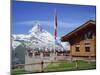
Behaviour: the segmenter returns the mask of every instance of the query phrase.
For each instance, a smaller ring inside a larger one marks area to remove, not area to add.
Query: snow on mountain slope
[[[21,43],[17,41],[12,41],[12,47],[14,50],[17,46],[21,45]]]
[[[65,50],[70,50],[70,46],[68,42],[61,42],[62,45]]]
[[[25,43],[23,44],[27,47],[30,47],[34,49],[37,48],[42,48],[40,49],[47,48],[53,48],[54,46],[54,38],[50,33],[43,29],[41,27],[39,24],[35,24],[37,25],[33,25],[33,26],[29,31],[28,33],[24,34],[13,34],[12,36],[13,40],[12,44],[13,48],[15,48],[19,45],[23,43]],[[57,49],[62,48],[63,48],[62,44],[57,41],[56,42],[56,47]]]
[[[29,30],[29,33],[33,34],[31,33],[33,33],[37,34],[35,33],[41,33],[42,31],[42,29],[39,24],[36,24],[34,27],[34,24],[31,30]]]

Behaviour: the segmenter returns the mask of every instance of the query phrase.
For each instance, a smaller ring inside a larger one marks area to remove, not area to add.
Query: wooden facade
[[[70,44],[70,55],[73,57],[96,57],[96,22],[92,20],[89,21],[77,28],[71,32],[62,37],[61,40],[63,42],[69,42]]]

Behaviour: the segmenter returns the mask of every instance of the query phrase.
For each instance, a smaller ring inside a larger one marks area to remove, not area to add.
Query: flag
[[[57,13],[55,9],[55,19],[54,30],[54,37],[56,41],[57,35]]]

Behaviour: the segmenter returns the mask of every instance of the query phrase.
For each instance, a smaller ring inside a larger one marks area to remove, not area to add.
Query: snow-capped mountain
[[[43,29],[42,28],[40,25],[41,24],[34,24],[36,25],[32,25],[34,26],[29,30],[30,31],[25,34],[12,34],[12,47],[14,50],[17,46],[22,45],[26,47],[29,47],[33,49],[33,50],[37,48],[41,50],[42,48],[42,50],[45,49],[51,49],[51,51],[54,47],[54,38],[50,33]],[[63,48],[63,45],[59,42],[57,41],[55,42],[56,46],[57,51],[58,50]]]
[[[14,49],[18,46],[22,44],[21,43],[17,41],[12,41],[13,45],[12,43],[13,50]]]

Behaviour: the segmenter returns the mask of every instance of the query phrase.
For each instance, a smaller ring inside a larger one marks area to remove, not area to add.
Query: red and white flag
[[[54,29],[54,37],[56,41],[57,35],[57,24],[58,26],[57,19],[57,13],[55,9],[55,18],[54,16],[55,20]]]

